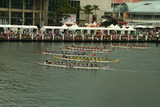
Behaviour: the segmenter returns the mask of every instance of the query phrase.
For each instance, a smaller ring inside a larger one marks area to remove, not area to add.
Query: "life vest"
[[[144,47],[146,47],[146,44],[143,44]]]

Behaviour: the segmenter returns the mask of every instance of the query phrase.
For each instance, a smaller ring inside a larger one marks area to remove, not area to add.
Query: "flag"
[[[113,51],[108,51],[108,53],[112,52]]]
[[[43,52],[39,51],[37,52],[41,53]]]
[[[91,55],[94,56],[96,56],[96,54]]]

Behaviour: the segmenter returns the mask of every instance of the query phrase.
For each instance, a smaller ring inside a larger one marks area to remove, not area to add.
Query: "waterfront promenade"
[[[10,41],[33,42],[160,42],[159,37],[159,29],[146,29],[138,28],[138,29],[130,26],[128,27],[122,26],[124,27],[120,27],[117,25],[111,25],[108,27],[79,27],[75,25],[70,26],[72,27],[65,26],[67,25],[59,26],[44,26],[40,29],[37,28],[37,26],[25,26],[21,25],[17,26],[18,25],[13,25],[11,26],[2,26],[1,29],[2,27],[0,34],[0,41]]]
[[[39,40],[33,39],[35,40],[27,39],[6,39],[2,38],[1,37],[0,42],[145,42],[154,43],[159,42],[160,44],[160,40],[156,41],[158,40],[156,38],[152,40],[117,40],[119,39],[113,40],[107,40],[109,39],[101,40],[95,40],[97,39],[93,40],[90,40],[89,39],[87,40],[88,39],[84,40],[77,39],[79,40],[73,40],[69,39],[63,40],[59,39],[53,40],[49,39],[51,40]]]

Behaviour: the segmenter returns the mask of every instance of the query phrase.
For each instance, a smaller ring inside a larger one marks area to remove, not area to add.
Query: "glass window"
[[[8,8],[9,6],[9,0],[0,0],[0,8]]]
[[[48,7],[49,12],[50,11],[53,11],[53,7],[54,1],[53,0],[49,0],[48,4],[49,2]]]
[[[26,11],[25,16],[25,18],[33,18],[33,13],[27,13]]]
[[[35,0],[35,10],[40,10],[40,1],[39,0]]]
[[[35,19],[35,25],[37,25],[40,29],[40,19]]]
[[[26,10],[27,9],[33,9],[33,0],[25,0],[24,5]]]
[[[25,23],[23,24],[28,25],[32,25],[33,21],[33,19],[25,19]]]
[[[12,17],[13,18],[17,18],[17,17],[21,18],[22,16],[22,12],[13,12],[11,13]]]
[[[9,12],[7,11],[0,11],[0,16],[3,17],[9,17]]]
[[[22,9],[22,0],[12,0],[11,3],[11,7],[17,9]]]
[[[22,25],[22,19],[20,18],[11,18],[11,24],[14,25]]]
[[[9,18],[0,18],[0,24],[9,24]]]

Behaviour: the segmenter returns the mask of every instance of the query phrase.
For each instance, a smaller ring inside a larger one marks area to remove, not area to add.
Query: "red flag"
[[[96,54],[91,55],[94,56],[96,56]]]
[[[37,52],[41,53],[43,52],[39,51]]]

